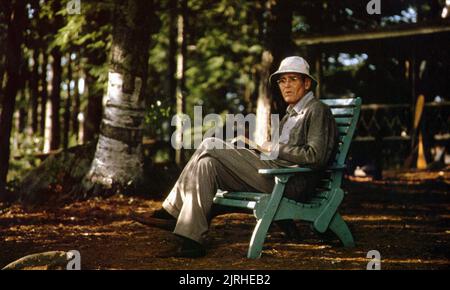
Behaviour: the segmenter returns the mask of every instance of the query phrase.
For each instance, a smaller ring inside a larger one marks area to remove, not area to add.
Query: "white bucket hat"
[[[298,73],[303,74],[311,78],[316,84],[318,83],[316,79],[310,74],[309,69],[309,65],[307,61],[303,58],[298,56],[291,56],[282,60],[279,67],[277,71],[270,75],[269,80],[270,84],[272,82],[272,78],[275,76],[286,73]]]

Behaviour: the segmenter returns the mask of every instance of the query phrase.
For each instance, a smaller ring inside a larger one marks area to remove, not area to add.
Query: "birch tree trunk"
[[[148,64],[148,54],[150,39],[150,22],[152,13],[148,10],[153,8],[147,1],[131,0],[117,1],[114,16],[113,37],[108,82],[107,97],[98,141],[94,158],[89,171],[84,181],[89,190],[99,188],[112,190],[131,187],[141,180],[143,173],[143,165],[142,144],[144,116],[145,111],[144,90]]]
[[[262,144],[270,139],[270,129],[271,99],[271,95],[268,89],[269,87],[267,83],[270,73],[270,68],[272,64],[273,58],[272,54],[267,50],[262,53],[262,58],[258,72],[259,76],[258,95],[256,106],[256,113],[255,140],[256,144]]]

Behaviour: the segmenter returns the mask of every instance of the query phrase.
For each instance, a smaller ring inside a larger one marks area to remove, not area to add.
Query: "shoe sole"
[[[130,214],[130,218],[135,221],[148,226],[155,227],[169,231],[173,231],[175,227],[176,223],[175,221],[171,221],[167,220],[152,218],[147,218],[132,214]]]

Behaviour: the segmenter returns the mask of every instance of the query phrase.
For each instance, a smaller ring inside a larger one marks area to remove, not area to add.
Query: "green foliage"
[[[36,153],[40,153],[40,149],[43,145],[43,138],[31,135],[31,134],[25,132],[15,134],[14,139],[13,148],[11,148],[12,154],[10,162],[10,167],[8,172],[8,176],[7,180],[13,182],[16,180],[21,179],[27,171],[37,166],[41,163],[40,159],[36,157]]]
[[[63,50],[79,49],[83,48],[87,50],[109,50],[111,43],[111,35],[112,27],[110,21],[110,16],[114,7],[113,3],[110,1],[96,2],[98,1],[82,1],[82,13],[78,14],[70,14],[66,8],[67,2],[70,0],[62,1],[61,10],[56,12],[48,12],[44,8],[43,13],[47,13],[59,15],[63,17],[65,21],[65,25],[57,31],[58,32],[54,38],[53,44],[60,47]]]
[[[108,62],[106,56],[111,48],[112,38],[112,28],[111,17],[114,6],[113,1],[105,1],[101,2],[93,1],[81,1],[82,13],[78,14],[69,14],[66,8],[68,0],[62,1],[61,11],[47,11],[47,5],[42,6],[42,14],[59,15],[64,19],[64,26],[58,29],[51,42],[50,47],[58,47],[61,51],[75,52],[80,59],[84,64],[85,69],[97,80],[91,90],[96,91],[106,91],[108,72]]]
[[[157,100],[149,105],[146,112],[145,119],[145,131],[146,135],[152,138],[160,137],[162,139],[167,138],[171,133],[170,123],[172,118],[173,113],[171,104],[169,103],[167,99],[160,99],[162,100]]]
[[[265,41],[270,27],[270,9],[276,1],[266,0],[243,1],[237,0],[189,0],[185,30],[185,40],[187,44],[187,51],[185,55],[185,87],[182,93],[184,97],[186,112],[192,117],[194,105],[203,105],[203,114],[214,113],[220,114],[244,112],[254,100],[257,87],[257,74],[262,52],[267,49]],[[69,54],[75,55],[74,65],[79,73],[89,73],[93,78],[94,86],[89,88],[89,94],[93,95],[102,89],[105,95],[109,66],[107,56],[111,48],[114,1],[81,0],[81,14],[69,14],[66,5],[69,0],[62,0],[59,11],[53,9],[56,0],[42,1],[29,1],[33,12],[29,14],[24,56],[30,59],[35,49],[48,55],[52,48],[59,49],[66,58]],[[406,81],[404,68],[405,60],[411,57],[413,47],[417,47],[417,43],[399,41],[380,44],[376,42],[320,46],[323,56],[323,92],[325,96],[348,94],[354,94],[376,102],[408,102],[410,98],[410,84]],[[320,34],[347,33],[363,30],[384,28],[401,23],[438,19],[444,1],[382,1],[382,15],[368,16],[365,7],[367,1],[354,0],[342,1],[294,1],[293,10],[292,35],[294,39]],[[175,111],[175,99],[170,95],[172,91],[169,73],[170,53],[170,25],[176,21],[170,18],[170,1],[152,1],[156,11],[149,11],[149,17],[153,17],[148,76],[146,84],[146,100],[148,104],[145,121],[145,133],[148,137],[167,140],[174,128],[169,124]],[[448,51],[439,47],[429,50],[425,41],[422,54],[416,57],[428,60],[423,79],[431,83],[430,94],[448,96]],[[317,56],[318,47],[301,47],[297,52],[307,58],[312,66]],[[6,23],[4,12],[0,10],[0,42],[5,39]],[[31,155],[24,149],[27,145],[26,136],[22,136],[20,141],[25,147],[15,148],[14,155]],[[22,166],[13,160],[13,172],[32,165],[34,161],[24,159]],[[17,108],[28,108],[29,94],[27,98],[17,98]],[[5,46],[0,46],[0,74],[3,68]],[[347,58],[359,61],[349,64],[342,60],[343,53],[348,54]],[[82,111],[89,97],[85,94],[81,96]],[[62,17],[62,23],[55,27],[55,17]],[[70,144],[76,144],[72,134]],[[203,131],[207,128],[195,128]]]
[[[199,20],[190,28],[194,32],[195,40],[191,39],[193,48],[187,65],[186,76],[186,85],[189,93],[188,104],[188,112],[196,104],[202,104],[207,111],[221,112],[226,111],[238,112],[236,104],[228,102],[227,95],[237,95],[242,102],[245,89],[251,84],[242,80],[250,80],[255,71],[255,65],[259,63],[263,43],[258,38],[258,26],[255,11],[256,2],[228,1],[220,1],[210,2],[206,1],[205,7],[196,9],[195,2],[191,8]],[[203,26],[202,23],[209,23]]]

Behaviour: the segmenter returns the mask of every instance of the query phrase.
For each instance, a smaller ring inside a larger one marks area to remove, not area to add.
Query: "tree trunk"
[[[170,16],[169,25],[169,49],[168,56],[169,54],[168,61],[168,73],[167,80],[168,78],[167,87],[167,91],[171,100],[176,100],[176,86],[177,84],[175,76],[176,72],[176,68],[177,62],[176,63],[177,47],[177,22],[178,10],[177,6],[178,0],[170,0],[169,3]]]
[[[178,0],[170,0],[168,8],[170,12],[169,25],[169,42],[168,61],[167,90],[169,99],[176,104],[176,89],[177,85],[176,76],[176,68],[177,64],[176,60],[177,52],[177,22],[178,10],[177,6]],[[170,148],[170,160],[176,161],[177,157],[177,150]],[[175,133],[177,129],[171,126],[171,135]]]
[[[86,118],[84,124],[83,143],[88,143],[86,142],[92,141],[96,138],[100,130],[100,125],[102,117],[102,106],[103,92],[96,84],[96,79],[86,69],[85,88],[86,92],[88,96],[88,102],[87,107]]]
[[[259,69],[259,74],[258,97],[256,105],[256,120],[255,133],[254,135],[256,144],[262,144],[270,139],[270,131],[271,127],[270,125],[271,103],[271,95],[268,89],[267,81],[269,77],[270,73],[270,68],[272,64],[273,58],[272,54],[268,51],[263,51],[262,58]]]
[[[31,127],[33,134],[37,134],[38,130],[38,112],[39,90],[38,84],[39,76],[38,68],[39,64],[39,51],[36,47],[33,51],[33,65],[30,78],[30,83],[31,112],[30,116],[31,120]]]
[[[18,120],[16,130],[17,128],[17,133],[24,133],[27,126],[27,118],[28,108],[25,108],[25,104],[28,104],[29,100],[27,92],[27,85],[29,78],[30,73],[28,69],[28,64],[27,66],[28,59],[24,59],[24,65],[22,65],[20,74],[18,98],[20,103],[18,110]]]
[[[23,33],[25,19],[25,2],[22,0],[17,0],[12,3],[13,8],[8,20],[6,51],[6,86],[4,92],[4,98],[2,104],[2,110],[0,116],[0,197],[4,196],[6,192],[7,173],[9,168],[10,148],[10,140],[12,125],[12,121],[14,110],[16,97],[19,87],[20,73],[20,69],[23,64],[21,46],[23,39]]]
[[[151,17],[148,12],[154,9],[147,2],[136,0],[123,0],[116,3],[113,30],[113,37],[108,82],[107,98],[96,151],[90,170],[85,181],[88,188],[96,185],[94,190],[99,187],[113,191],[120,189],[132,187],[140,182],[143,176],[143,164],[142,147],[143,127],[145,111],[144,89],[147,72],[150,37],[150,23]]]
[[[180,5],[178,17],[177,22],[178,27],[177,36],[177,46],[176,69],[176,114],[180,115],[185,113],[185,99],[183,95],[185,90],[185,69],[186,41],[186,34],[187,12],[187,1],[183,0]],[[182,125],[180,120],[176,125],[177,133],[176,140],[177,144],[183,143],[182,136]],[[177,149],[175,156],[175,161],[177,165],[181,166],[184,161],[183,155],[183,151],[181,149]]]
[[[45,135],[45,125],[47,110],[48,90],[47,73],[48,57],[47,55],[44,51],[42,54],[42,58],[43,58],[41,66],[40,83],[41,90],[40,94],[41,98],[40,103],[40,134],[43,138]]]
[[[67,93],[64,112],[63,125],[64,123],[63,130],[63,149],[67,149],[69,144],[70,120],[71,112],[70,113],[71,103],[71,90],[72,74],[72,70],[71,66],[72,66],[71,59],[71,55],[70,51],[68,55],[67,70]]]
[[[24,133],[27,125],[27,110],[23,107],[25,106],[20,105],[18,109],[18,117],[16,131],[17,134]],[[19,103],[21,104],[22,102],[25,103],[27,102],[26,97],[25,88],[22,87],[23,83],[22,81],[19,87],[23,88],[19,90],[18,95]]]
[[[9,7],[7,8],[10,4],[5,1],[4,2],[0,2],[0,38],[0,43],[6,43],[7,37],[7,26],[9,19],[8,20],[10,9]],[[3,82],[5,74],[6,64],[6,45],[0,45],[0,103],[4,102],[3,101]]]
[[[52,66],[52,81],[51,104],[51,132],[50,149],[53,150],[59,149],[61,144],[61,119],[60,121],[61,93],[62,69],[61,62],[62,54],[59,47],[55,46],[52,50],[51,55],[53,59]],[[57,13],[61,10],[62,4],[58,1],[53,1],[51,5],[53,13],[53,18],[51,18],[51,31],[55,36],[57,32],[63,25],[63,19],[61,15]]]
[[[317,79],[318,83],[315,90],[315,94],[317,98],[321,98],[322,96],[322,89],[321,84],[323,76],[322,61],[323,58],[322,49],[320,46],[317,46],[317,49],[315,63],[315,72],[317,76]]]
[[[50,150],[54,150],[59,149],[61,143],[60,114],[60,108],[61,94],[60,96],[61,88],[62,73],[61,60],[61,53],[58,48],[54,48],[51,54],[53,58],[52,70],[53,74],[52,79],[51,107],[51,129]]]
[[[268,78],[271,72],[275,71],[282,59],[290,55],[294,52],[294,46],[291,37],[293,13],[293,2],[289,0],[279,0],[274,3],[270,2],[270,10],[267,21],[267,33],[265,36],[265,44],[266,48],[262,56],[262,60],[259,69],[259,76],[257,108],[257,122],[255,130],[255,142],[261,144],[266,141],[270,141],[270,113],[273,112],[283,114],[286,108],[286,106],[275,86],[268,84]]]
[[[72,131],[74,134],[78,145],[79,143],[79,133],[78,135],[79,129],[79,123],[78,116],[80,112],[80,96],[79,91],[78,84],[80,77],[80,69],[78,68],[74,73],[74,91],[73,95],[74,101],[73,100],[72,121]],[[74,67],[80,66],[80,62],[78,60],[78,54],[77,56],[77,62]]]
[[[44,126],[44,136],[43,134],[44,139],[44,143],[43,152],[46,153],[50,152],[51,148],[51,144],[52,126],[52,106],[51,99],[47,99],[47,101],[45,105]]]
[[[267,46],[273,57],[272,65],[270,69],[270,73],[276,71],[282,59],[295,53],[295,47],[292,41],[292,22],[293,18],[294,2],[289,0],[280,0],[272,7],[271,16],[268,25]],[[272,111],[284,115],[286,109],[286,105],[279,91],[277,86],[273,87],[270,83],[272,96]],[[284,45],[280,45],[281,42]]]

